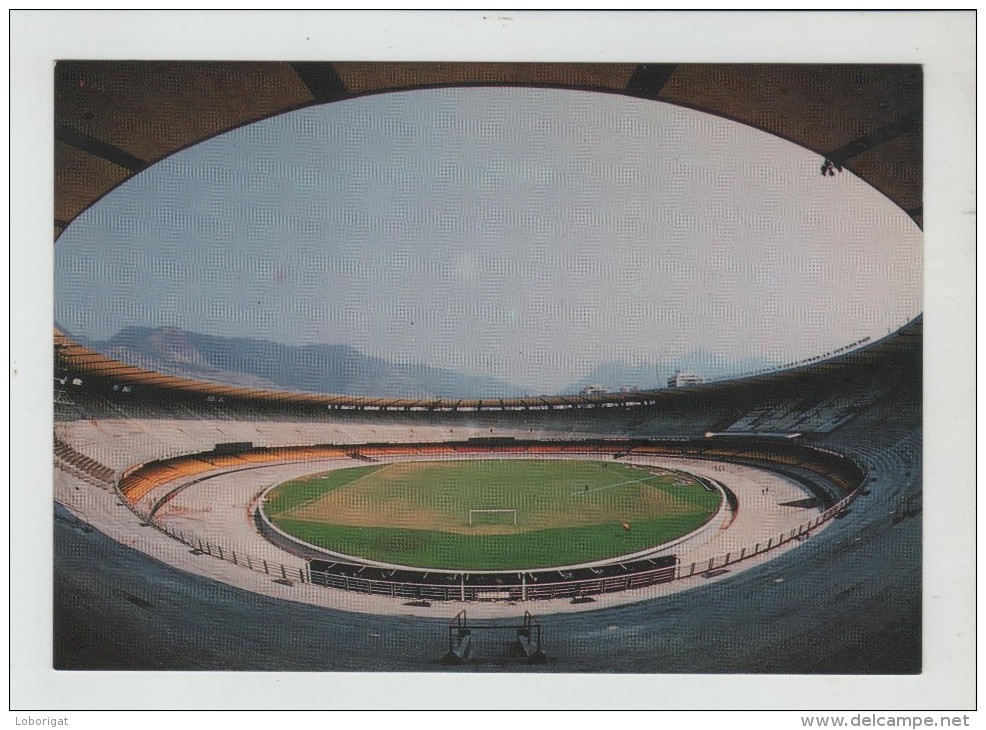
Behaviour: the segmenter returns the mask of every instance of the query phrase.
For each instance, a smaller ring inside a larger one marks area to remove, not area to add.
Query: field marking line
[[[638,483],[642,483],[654,479],[660,478],[665,475],[652,474],[651,476],[603,486],[594,488],[587,490],[576,490],[572,492],[570,496],[573,496],[579,494],[585,494],[621,486]]]
[[[371,471],[358,477],[352,481],[338,485],[328,492],[323,492],[317,496],[296,505],[283,512],[278,514],[278,516],[286,516],[290,517],[291,513],[309,505],[321,499],[331,492],[343,487],[348,487],[368,477],[381,472],[392,466],[397,465],[394,463],[388,463],[375,468]],[[343,469],[336,471],[345,471]]]

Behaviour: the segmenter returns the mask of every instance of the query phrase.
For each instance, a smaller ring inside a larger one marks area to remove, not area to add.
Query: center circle
[[[476,571],[521,570],[577,565],[636,553],[673,541],[702,527],[717,513],[723,496],[691,475],[660,467],[594,460],[550,459],[468,459],[435,461],[404,461],[322,472],[287,481],[268,491],[261,506],[269,522],[296,540],[333,552],[393,565],[440,570]]]

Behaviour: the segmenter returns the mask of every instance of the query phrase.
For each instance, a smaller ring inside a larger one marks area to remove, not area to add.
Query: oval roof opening
[[[904,212],[849,171],[822,174],[819,155],[756,129],[699,111],[619,95],[565,90],[483,87],[410,91],[370,96],[294,111],[234,130],[174,154],[130,179],[76,218],[55,246],[55,313],[58,326],[82,343],[128,363],[182,376],[267,388],[360,395],[476,398],[663,387],[678,373],[708,381],[769,370],[877,340],[919,315],[922,307],[922,232]]]

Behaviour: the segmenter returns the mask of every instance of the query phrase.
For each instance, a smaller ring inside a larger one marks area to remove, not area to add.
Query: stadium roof
[[[228,130],[296,108],[386,91],[446,86],[513,85],[606,91],[682,105],[738,121],[792,141],[846,168],[887,196],[920,224],[922,216],[922,74],[919,65],[606,64],[433,63],[138,62],[67,61],[57,64],[55,84],[55,234],[107,192],[144,168],[177,151]]]
[[[61,61],[55,69],[55,238],[81,213],[107,193],[142,170],[177,151],[234,128],[301,107],[394,90],[451,86],[506,85],[603,91],[676,104],[742,122],[798,144],[865,180],[922,225],[922,74],[919,66],[879,65],[414,63],[326,62],[124,62]],[[55,339],[62,361],[87,374],[126,382],[212,394],[364,407],[493,408],[576,405],[580,403],[625,402],[640,399],[642,391],[619,394],[480,400],[381,398],[307,394],[246,388],[177,377],[132,366],[93,352],[56,330]],[[906,329],[905,340],[921,333],[920,321]],[[716,386],[690,386],[689,392]],[[859,352],[883,352],[868,346]]]

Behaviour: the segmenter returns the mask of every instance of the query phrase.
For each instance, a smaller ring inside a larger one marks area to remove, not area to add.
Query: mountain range
[[[155,328],[128,326],[106,341],[80,341],[95,350],[132,365],[169,374],[253,388],[390,397],[496,398],[520,396],[529,390],[495,378],[458,373],[452,370],[418,363],[396,364],[343,344],[289,345],[252,338],[229,338],[197,333],[174,327]],[[633,364],[617,360],[601,363],[592,372],[558,391],[564,393],[577,393],[592,384],[614,391],[626,386],[636,389],[663,388],[674,371],[693,372],[710,381],[776,368],[778,363],[762,358],[730,358],[699,349],[682,357]]]
[[[627,386],[634,389],[666,388],[668,379],[676,372],[698,373],[706,382],[738,377],[765,370],[773,370],[779,367],[779,362],[759,357],[735,358],[710,352],[704,349],[697,349],[679,358],[668,358],[632,364],[618,360],[603,362],[590,373],[565,387],[563,393],[577,393],[587,386],[596,385],[613,391]]]
[[[164,373],[250,387],[354,395],[469,398],[495,398],[517,395],[521,390],[499,379],[461,374],[447,369],[420,364],[395,364],[378,357],[369,356],[348,345],[326,344],[296,346],[249,338],[230,338],[201,334],[173,327],[152,328],[128,326],[108,340],[85,343],[91,348],[127,363]]]

